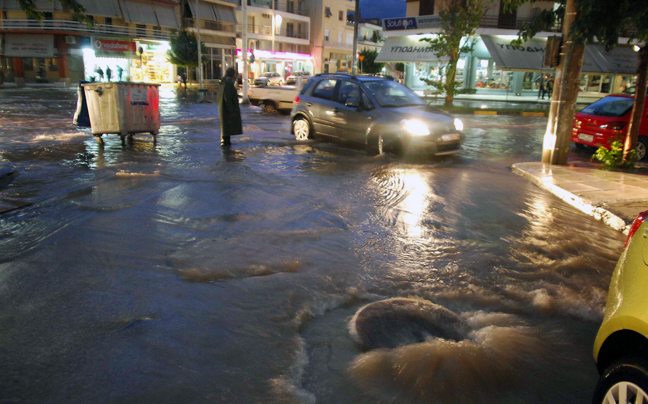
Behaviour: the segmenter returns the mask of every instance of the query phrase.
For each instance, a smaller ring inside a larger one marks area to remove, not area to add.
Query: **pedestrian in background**
[[[111,80],[112,75],[112,71],[108,65],[105,72],[106,72],[107,81],[110,82]]]
[[[548,98],[551,98],[552,96],[553,91],[554,81],[553,79],[549,79],[549,80],[547,83],[547,92]]]
[[[220,84],[218,94],[218,102],[221,125],[221,146],[226,147],[231,145],[230,137],[236,135],[242,134],[242,121],[238,96],[235,84],[236,72],[235,68],[228,68],[224,77]]]
[[[538,98],[543,99],[544,99],[546,91],[545,83],[544,82],[544,76],[541,76],[539,83]]]

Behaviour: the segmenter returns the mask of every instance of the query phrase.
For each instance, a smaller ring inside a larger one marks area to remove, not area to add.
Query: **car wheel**
[[[263,102],[262,106],[265,113],[272,113],[276,111],[277,110],[275,105],[274,102],[266,100],[266,101]]]
[[[647,141],[645,137],[639,137],[636,147],[637,161],[639,161],[643,160],[646,156],[648,148],[648,139]]]
[[[624,404],[644,402],[648,402],[648,366],[644,360],[637,358],[626,358],[617,362],[605,370],[596,387],[593,400],[593,404]]]
[[[293,130],[296,140],[303,141],[310,139],[312,136],[309,122],[304,118],[298,118],[293,121]]]
[[[367,154],[370,156],[374,156],[383,154],[384,150],[384,140],[381,134],[370,136],[367,140]]]

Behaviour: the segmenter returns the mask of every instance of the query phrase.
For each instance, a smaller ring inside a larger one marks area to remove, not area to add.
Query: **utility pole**
[[[199,86],[199,90],[203,90],[203,85],[202,62],[201,39],[200,31],[199,12],[199,0],[196,0],[196,14],[195,12],[197,35],[198,59],[198,70]]]
[[[242,60],[243,66],[242,89],[242,104],[249,104],[248,93],[248,63],[247,50],[248,44],[247,37],[248,29],[247,6],[247,0],[241,0],[242,10],[242,31],[241,35],[242,41]]]
[[[352,73],[353,75],[357,74],[357,56],[358,34],[358,25],[360,17],[360,9],[359,0],[355,0],[354,24],[353,52],[352,65]]]

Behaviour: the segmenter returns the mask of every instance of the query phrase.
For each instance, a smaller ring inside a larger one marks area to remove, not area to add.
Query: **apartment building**
[[[70,13],[63,11],[59,3],[46,0],[36,0],[36,9],[45,13],[44,19],[40,21],[28,18],[19,6],[18,0],[3,0],[0,4],[0,65],[5,83],[12,82],[19,86],[40,83],[54,83],[65,85],[83,80],[107,80],[109,75],[112,81],[122,80],[159,83],[175,81],[176,67],[166,60],[170,30],[193,24],[195,2],[178,2],[171,0],[78,0],[95,22],[92,26],[75,21]],[[218,76],[216,65],[223,62],[232,64],[235,45],[235,11],[236,4],[224,1],[203,1],[199,3],[201,15],[202,39],[208,45],[208,55],[212,62],[205,67],[207,75]]]
[[[354,31],[353,20],[348,18],[349,14],[353,15],[355,10],[355,0],[308,0],[307,7],[311,18],[312,32],[311,36],[315,73],[330,72],[350,72],[352,68]]]
[[[457,67],[457,81],[462,82],[463,88],[475,89],[479,93],[522,95],[537,94],[540,83],[552,78],[553,68],[545,67],[543,63],[548,36],[560,35],[562,27],[556,26],[545,32],[541,32],[521,46],[511,46],[511,41],[516,38],[520,28],[542,10],[555,8],[555,1],[540,1],[525,4],[511,12],[505,12],[501,0],[495,0],[488,9],[481,21],[475,37],[473,51],[460,57]],[[382,22],[386,41],[377,61],[405,62],[405,84],[412,88],[422,90],[428,87],[421,78],[441,79],[446,60],[439,60],[424,42],[420,42],[421,35],[431,36],[440,31],[440,20],[438,13],[445,2],[430,0],[407,0],[406,18],[387,19]],[[587,45],[581,84],[582,93],[598,97],[607,93],[620,91],[622,87],[631,85],[636,67],[636,58],[631,47],[621,46],[610,52],[597,45]]]
[[[256,77],[265,72],[277,72],[286,77],[295,71],[305,71],[310,73],[314,71],[313,61],[311,53],[311,19],[308,14],[305,0],[247,0],[247,48],[254,57],[254,61],[250,65],[250,77]],[[237,41],[237,61],[241,62],[242,36],[242,10],[240,5],[237,12],[239,24],[239,37]],[[242,64],[239,63],[239,71],[242,75]]]
[[[361,51],[365,49],[380,51],[382,48],[383,41],[382,34],[382,28],[379,21],[372,21],[372,22],[361,20],[358,25],[358,51]]]

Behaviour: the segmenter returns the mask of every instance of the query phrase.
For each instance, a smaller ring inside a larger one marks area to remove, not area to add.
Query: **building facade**
[[[265,72],[277,72],[285,78],[293,72],[300,71],[312,73],[314,69],[311,48],[311,20],[305,8],[306,4],[305,0],[247,0],[247,41],[248,57],[254,56],[254,62],[250,63],[249,78],[255,78]],[[242,40],[242,10],[240,5],[237,12],[239,24],[239,37],[237,41],[237,62],[239,62],[239,73],[243,72],[241,60]]]
[[[457,67],[457,81],[461,82],[463,88],[472,89],[481,94],[505,94],[513,96],[538,94],[539,87],[553,78],[553,68],[545,67],[543,62],[548,37],[561,34],[561,27],[557,26],[547,31],[538,33],[533,39],[519,46],[511,46],[511,41],[517,38],[519,29],[541,11],[555,7],[554,1],[542,1],[526,3],[513,12],[505,12],[502,1],[496,0],[483,16],[477,34],[471,40],[474,44],[473,51],[460,57]],[[386,40],[378,61],[405,62],[405,84],[414,89],[424,90],[428,87],[422,79],[443,79],[442,69],[448,61],[438,59],[421,40],[421,35],[431,37],[440,31],[439,5],[432,0],[407,0],[407,17],[400,19],[388,19],[383,22]],[[632,74],[636,69],[636,60],[630,47],[619,46],[610,53],[596,45],[588,45],[582,70],[581,85],[581,94],[595,98],[610,92],[617,92],[633,84]]]
[[[355,0],[309,0],[307,4],[312,26],[312,49],[315,67],[315,73],[330,72],[350,72],[352,69],[354,29],[352,18],[348,18],[355,12]]]
[[[92,25],[75,21],[71,13],[63,11],[59,3],[46,0],[36,0],[36,9],[44,13],[44,19],[40,21],[29,18],[20,8],[17,0],[4,0],[0,5],[0,65],[4,82],[13,82],[18,86],[42,83],[55,83],[63,86],[83,80],[150,82],[154,83],[173,82],[176,78],[176,67],[167,61],[166,52],[169,48],[169,37],[171,29],[178,29],[188,22],[181,8],[191,6],[170,0],[78,0],[93,20]],[[206,72],[217,72],[213,64],[225,62],[229,53],[232,65],[235,45],[235,3],[218,1],[207,3],[216,5],[211,14],[200,20],[204,30],[203,40],[210,50],[207,55],[214,57],[215,62],[205,67]]]

